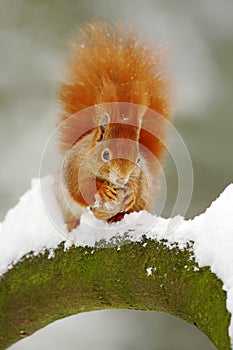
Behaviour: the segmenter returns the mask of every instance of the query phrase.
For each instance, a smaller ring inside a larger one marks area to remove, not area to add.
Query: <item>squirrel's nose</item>
[[[116,172],[117,171],[111,170],[110,173],[110,182],[111,182],[117,186],[122,187],[128,182],[129,178],[129,176],[123,176]]]

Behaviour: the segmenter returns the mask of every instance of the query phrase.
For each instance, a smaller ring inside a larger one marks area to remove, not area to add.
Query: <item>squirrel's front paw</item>
[[[91,206],[90,208],[94,214],[97,219],[106,220],[115,215],[120,211],[116,190],[110,186],[107,182],[104,182],[99,189],[96,195],[95,196],[95,201]]]
[[[117,200],[117,194],[115,189],[110,186],[107,182],[104,182],[99,189],[96,195],[96,199],[98,200],[99,199],[105,202],[107,202],[111,203],[113,201]]]
[[[105,182],[100,188],[95,197],[96,201],[94,203],[90,208],[94,214],[97,219],[107,220],[116,215],[120,213],[125,213],[131,209],[135,203],[136,200],[134,192],[130,186],[127,186],[123,188],[115,188],[115,189],[110,186]]]
[[[127,214],[134,205],[136,201],[136,197],[134,192],[130,185],[127,185],[123,188],[125,189],[117,189],[117,192],[119,196],[118,198],[118,202],[120,198],[121,206],[120,210],[118,213],[107,220],[110,223],[119,221],[123,219],[126,212]]]
[[[125,189],[125,191],[123,201],[124,212],[128,212],[134,205],[136,201],[136,197],[134,192],[130,186],[128,184]]]

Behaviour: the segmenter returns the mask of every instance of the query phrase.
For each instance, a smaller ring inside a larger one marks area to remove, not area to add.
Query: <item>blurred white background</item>
[[[43,148],[55,125],[58,111],[56,92],[67,50],[68,41],[79,26],[93,19],[122,20],[133,25],[146,37],[167,47],[171,57],[171,71],[176,81],[174,90],[176,105],[174,124],[184,139],[189,150],[193,163],[195,180],[193,198],[186,217],[192,217],[204,211],[208,206],[232,180],[233,168],[232,160],[233,133],[232,100],[233,76],[232,64],[233,60],[233,2],[229,0],[188,0],[132,0],[124,1],[98,0],[60,0],[48,2],[44,0],[0,0],[0,138],[1,160],[0,185],[0,219],[3,219],[8,209],[15,205],[20,195],[29,188],[31,178],[38,176],[40,159]],[[157,349],[161,350],[186,349],[214,349],[206,337],[193,327],[168,315],[157,313],[120,311],[108,312],[104,311],[75,316],[51,325],[37,334],[15,345],[12,349],[18,350],[37,349],[92,349]],[[174,200],[176,193],[173,184],[175,169],[168,159],[166,168],[169,193],[167,208]]]

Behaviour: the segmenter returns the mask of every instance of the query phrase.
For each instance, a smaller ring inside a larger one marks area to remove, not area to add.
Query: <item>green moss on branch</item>
[[[163,311],[185,320],[197,326],[213,343],[220,350],[230,350],[230,340],[228,334],[230,315],[226,310],[226,295],[222,288],[222,282],[207,268],[198,269],[196,264],[191,257],[191,249],[180,251],[176,246],[170,251],[165,242],[158,242],[145,239],[139,243],[129,243],[121,246],[120,250],[115,247],[103,248],[91,248],[73,247],[64,253],[63,245],[57,249],[54,258],[48,259],[48,253],[26,259],[18,263],[1,278],[0,283],[0,349],[5,349],[13,343],[58,319],[74,314],[86,311],[115,308]],[[146,273],[148,268],[152,268],[150,274]]]

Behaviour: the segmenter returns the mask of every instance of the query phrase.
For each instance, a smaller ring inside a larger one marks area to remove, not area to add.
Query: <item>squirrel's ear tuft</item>
[[[99,131],[98,140],[96,141],[100,141],[102,140],[106,129],[110,121],[110,115],[108,113],[104,113],[100,118],[98,125],[99,127]]]
[[[103,113],[105,114],[101,116],[100,121],[100,125],[103,126],[107,126],[105,125],[109,124],[110,120],[110,115],[106,112],[107,113]]]

